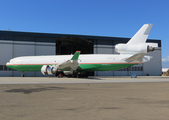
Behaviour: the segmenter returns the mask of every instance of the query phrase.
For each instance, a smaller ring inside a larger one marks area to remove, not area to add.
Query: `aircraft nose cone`
[[[6,63],[6,65],[8,68],[11,64],[11,61],[10,61]]]
[[[11,63],[7,62],[6,65],[9,69],[10,67],[9,63],[10,64]]]
[[[7,62],[6,65],[7,67],[9,64],[9,62]]]
[[[13,67],[10,62],[7,62],[6,65],[6,67],[10,68],[8,69],[13,69]]]

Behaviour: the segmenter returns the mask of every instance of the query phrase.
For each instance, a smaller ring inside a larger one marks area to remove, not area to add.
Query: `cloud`
[[[162,68],[169,68],[169,55],[167,58],[163,58],[162,61]]]
[[[162,62],[169,62],[169,56],[166,58],[162,58]]]

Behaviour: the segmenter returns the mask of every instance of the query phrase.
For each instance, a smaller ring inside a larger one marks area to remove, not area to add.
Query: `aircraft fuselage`
[[[78,71],[106,71],[115,70],[127,67],[138,64],[139,64],[143,62],[127,62],[123,60],[123,58],[127,58],[131,56],[131,55],[122,55],[96,54],[88,55],[90,54],[81,54],[79,57],[78,64],[79,62],[79,66],[77,70]],[[15,70],[24,71],[40,71],[43,65],[57,65],[65,62],[70,59],[73,55],[58,55],[56,56],[35,56],[19,57],[12,59],[6,64],[7,66],[8,67]],[[66,70],[65,68],[64,70]]]

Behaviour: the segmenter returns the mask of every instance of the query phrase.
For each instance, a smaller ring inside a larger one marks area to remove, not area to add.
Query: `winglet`
[[[74,55],[71,59],[72,60],[78,60],[79,56],[81,51],[76,51]]]

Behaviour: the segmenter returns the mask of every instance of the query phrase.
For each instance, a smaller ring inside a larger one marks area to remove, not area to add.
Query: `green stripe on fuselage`
[[[81,70],[92,71],[110,71],[119,69],[129,67],[133,65],[137,65],[135,64],[82,64],[79,66],[83,69]]]
[[[110,71],[119,69],[129,67],[133,65],[137,65],[135,64],[81,64],[78,66],[82,69],[76,71]],[[20,71],[41,71],[41,69],[43,65],[7,65],[7,67],[8,67],[15,70]]]
[[[19,71],[41,71],[41,69],[43,65],[7,65],[8,68]]]

